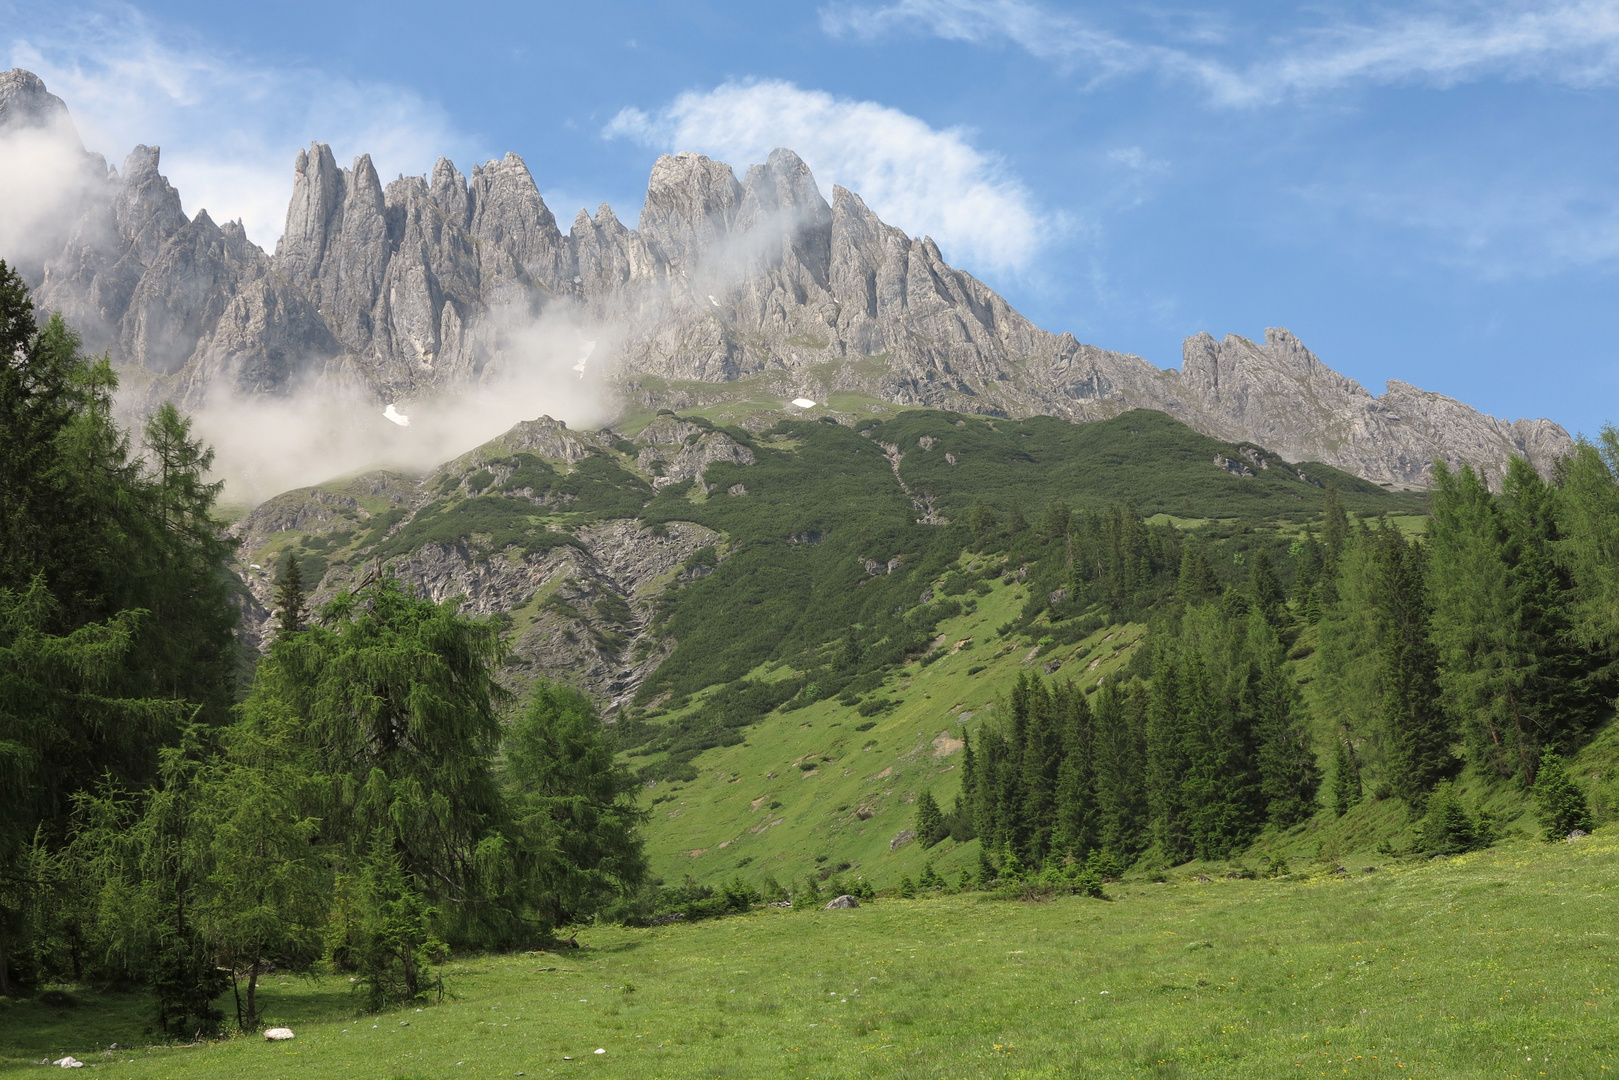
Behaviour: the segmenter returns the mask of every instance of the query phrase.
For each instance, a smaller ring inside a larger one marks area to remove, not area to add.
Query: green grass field
[[[1004,901],[974,895],[874,902],[854,911],[765,910],[710,922],[648,929],[590,928],[579,951],[471,958],[448,965],[452,999],[434,1007],[361,1017],[343,979],[272,978],[265,991],[269,1021],[298,1031],[292,1043],[239,1038],[189,1047],[146,1047],[141,997],[85,994],[75,1010],[19,1001],[0,1011],[0,1072],[15,1073],[70,1052],[105,1078],[399,1078],[551,1076],[584,1073],[606,1077],[1250,1077],[1315,1076],[1600,1077],[1617,1071],[1613,897],[1619,884],[1619,828],[1555,846],[1523,841],[1464,857],[1333,874],[1320,863],[1293,879],[1198,881],[1179,872],[1163,885],[1134,879],[1110,886],[1111,900]]]

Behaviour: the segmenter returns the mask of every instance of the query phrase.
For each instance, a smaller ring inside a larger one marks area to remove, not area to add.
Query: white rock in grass
[[[296,1037],[294,1033],[290,1028],[272,1028],[265,1030],[264,1035],[265,1040],[270,1041],[275,1041],[290,1040]]]
[[[83,1068],[83,1063],[70,1056],[67,1056],[54,1062],[54,1065],[65,1068]]]
[[[817,403],[813,400],[805,398],[794,398],[791,403],[801,409],[808,409],[814,407]]]
[[[606,1050],[603,1048],[598,1048],[593,1052],[596,1054],[601,1055],[606,1053]]]

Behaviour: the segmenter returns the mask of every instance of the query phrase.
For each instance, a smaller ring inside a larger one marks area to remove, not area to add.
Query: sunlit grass
[[[1130,882],[1111,887],[1115,900],[987,901],[975,895],[877,903],[845,912],[767,910],[691,926],[587,930],[579,952],[474,958],[449,965],[454,999],[422,1010],[358,1018],[345,980],[272,979],[265,991],[269,1018],[299,1032],[290,1044],[243,1037],[209,1045],[100,1053],[106,1043],[140,1044],[141,998],[107,997],[58,1013],[29,1002],[0,1011],[0,1045],[7,1068],[70,1052],[109,1078],[546,1076],[578,1068],[621,1077],[1226,1076],[1602,1076],[1615,1070],[1613,893],[1619,882],[1619,834],[1610,829],[1583,841],[1552,846],[1525,842],[1452,860],[1284,881]]]

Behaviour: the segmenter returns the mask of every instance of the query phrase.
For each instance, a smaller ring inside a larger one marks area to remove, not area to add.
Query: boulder
[[[263,1034],[264,1039],[268,1041],[281,1041],[295,1039],[295,1034],[290,1028],[280,1027],[265,1030]]]
[[[858,898],[852,895],[845,894],[837,897],[825,905],[825,910],[851,909],[861,906]]]

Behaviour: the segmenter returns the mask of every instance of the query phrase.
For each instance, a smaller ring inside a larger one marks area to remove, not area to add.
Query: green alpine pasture
[[[267,1024],[292,1026],[296,1039],[274,1044],[251,1035],[192,1046],[150,1045],[145,995],[83,994],[76,1009],[25,1001],[0,1011],[0,1072],[16,1075],[71,1053],[100,1078],[386,1079],[592,1075],[604,1077],[1260,1077],[1311,1076],[1601,1077],[1618,1070],[1614,985],[1619,954],[1611,915],[1619,877],[1619,831],[1610,826],[1583,840],[1552,845],[1525,840],[1461,857],[1332,872],[1323,866],[1277,880],[1209,879],[1177,871],[1163,884],[1133,877],[1110,886],[1106,902],[1074,897],[1036,904],[969,894],[910,901],[885,899],[844,911],[765,909],[726,919],[642,929],[598,927],[579,934],[580,950],[473,957],[447,965],[450,997],[437,1006],[367,1016],[343,979],[270,978],[263,990]]]

